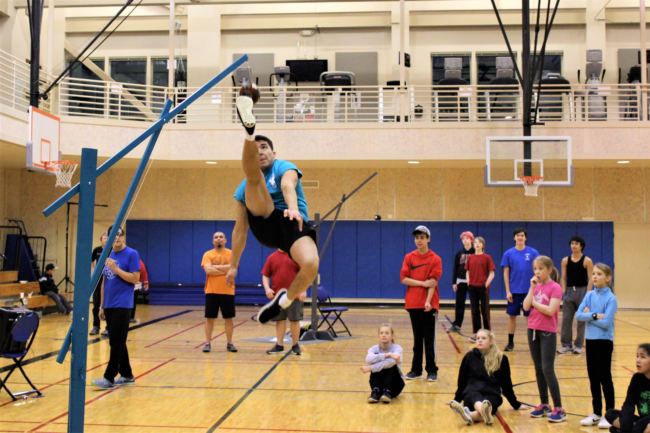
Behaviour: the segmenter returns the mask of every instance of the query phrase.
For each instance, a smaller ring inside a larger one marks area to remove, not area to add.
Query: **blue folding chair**
[[[5,346],[0,354],[0,357],[11,359],[14,363],[0,383],[0,384],[8,393],[14,401],[19,397],[34,393],[41,397],[42,394],[29,379],[22,367],[22,362],[28,353],[34,339],[39,326],[39,318],[37,314],[31,311],[19,317],[18,317],[12,326],[10,332],[12,340],[11,343]],[[20,392],[15,394],[10,391],[6,384],[9,378],[17,367],[30,386],[31,390]]]
[[[343,326],[344,330],[339,330],[339,333],[346,333],[351,337],[351,332],[343,320],[342,315],[344,312],[348,311],[348,307],[342,306],[334,306],[331,301],[331,299],[326,289],[319,287],[317,295],[318,301],[318,309],[321,316],[317,329],[319,329],[323,324],[327,324],[327,330],[331,332],[335,338],[338,337],[336,330],[334,329],[334,325],[338,322]]]

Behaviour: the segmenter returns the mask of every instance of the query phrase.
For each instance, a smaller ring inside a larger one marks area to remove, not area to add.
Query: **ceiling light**
[[[409,164],[414,164],[412,165],[420,164],[420,161],[412,160],[406,162]]]
[[[628,164],[631,162],[628,160],[621,160],[617,161],[617,164]]]
[[[205,161],[206,164],[211,165],[216,165],[217,163],[217,161]]]

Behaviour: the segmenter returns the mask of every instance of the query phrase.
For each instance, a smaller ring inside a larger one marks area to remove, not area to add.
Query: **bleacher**
[[[56,306],[54,302],[48,296],[40,294],[40,287],[38,281],[22,282],[18,282],[18,271],[0,271],[0,304],[3,306],[12,306],[23,305],[32,310],[42,310],[47,308]]]

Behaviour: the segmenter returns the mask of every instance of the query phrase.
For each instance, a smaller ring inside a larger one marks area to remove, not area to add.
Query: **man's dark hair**
[[[124,235],[126,234],[122,227],[118,227],[118,236],[120,233],[121,232],[123,236]],[[110,236],[113,228],[112,224],[108,229],[106,233],[109,237]]]
[[[578,242],[581,246],[581,250],[584,251],[586,245],[585,240],[581,237],[576,235],[576,236],[571,237],[569,245],[571,245],[572,242]]]
[[[255,141],[265,141],[274,152],[274,146],[272,140],[267,137],[263,135],[257,135],[253,138],[255,138]]]
[[[513,237],[520,233],[523,233],[527,238],[527,233],[526,229],[522,227],[518,227],[513,230]]]

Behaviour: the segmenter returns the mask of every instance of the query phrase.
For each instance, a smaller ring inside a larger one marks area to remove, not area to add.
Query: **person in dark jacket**
[[[45,266],[45,272],[39,280],[40,293],[47,296],[55,302],[58,310],[61,314],[69,314],[72,312],[73,308],[64,295],[60,294],[53,278],[53,274],[55,269],[55,264],[50,263]]]
[[[476,335],[476,348],[467,352],[462,361],[459,369],[457,389],[454,398],[448,405],[458,414],[467,425],[482,421],[489,425],[494,422],[494,415],[499,407],[503,402],[502,395],[506,397],[511,406],[516,410],[529,408],[528,406],[518,401],[513,389],[508,358],[498,348],[495,343],[495,336],[490,330],[480,329]]]

